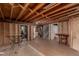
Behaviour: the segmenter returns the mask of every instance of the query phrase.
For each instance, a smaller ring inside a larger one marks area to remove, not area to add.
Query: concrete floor
[[[47,40],[43,39],[45,40],[41,39],[37,39],[27,42],[22,42],[20,46],[18,46],[16,45],[14,49],[10,48],[10,46],[8,46],[5,50],[1,49],[0,50],[0,55],[3,56],[79,56],[79,52],[72,49],[66,46],[61,44],[62,45],[57,44],[59,43],[54,40]]]

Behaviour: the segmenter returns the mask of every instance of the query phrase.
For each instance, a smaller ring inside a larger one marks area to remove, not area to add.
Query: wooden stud
[[[4,15],[0,7],[0,10],[3,20],[5,19]]]
[[[12,18],[13,10],[13,6],[12,6],[11,10],[10,21]]]

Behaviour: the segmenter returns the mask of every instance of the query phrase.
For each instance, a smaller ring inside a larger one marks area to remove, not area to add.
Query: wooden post
[[[35,39],[34,38],[34,27],[35,26],[31,25],[31,40]]]
[[[51,24],[49,24],[49,40],[51,40]]]
[[[28,28],[28,40],[31,40],[31,25],[29,23]]]

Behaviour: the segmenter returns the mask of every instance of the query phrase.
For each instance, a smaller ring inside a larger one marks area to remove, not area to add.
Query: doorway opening
[[[25,40],[27,41],[28,39],[28,26],[23,24],[24,25],[20,25],[20,32],[22,41]]]

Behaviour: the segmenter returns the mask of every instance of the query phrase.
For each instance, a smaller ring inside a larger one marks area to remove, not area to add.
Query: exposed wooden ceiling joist
[[[79,10],[78,7],[74,7],[77,8],[76,10],[66,13],[63,14],[56,17],[57,18],[52,18],[51,20],[45,19],[39,20],[43,22],[40,23],[44,23],[47,24],[60,21],[64,21],[68,20],[68,18],[74,15],[75,15],[79,14]],[[42,21],[45,20],[44,22]],[[58,17],[59,17],[59,18],[58,19]]]
[[[61,4],[54,4],[53,6],[48,9],[45,10],[41,12],[37,15],[34,16],[27,20],[28,21],[29,21],[35,18],[40,15],[41,15],[46,12],[50,10],[51,9],[52,9],[57,6]]]
[[[4,15],[0,7],[0,10],[3,20],[5,19]]]
[[[73,10],[77,10],[79,7],[79,6],[76,6],[76,7],[68,9],[68,10],[61,11],[60,13],[57,13],[48,17],[51,19],[54,18],[52,19],[54,19],[63,15],[64,14],[68,13],[66,12],[71,12]],[[48,21],[50,21],[49,19]],[[40,16],[40,18],[41,18],[41,17]],[[51,18],[51,17],[52,17],[53,18]],[[38,19],[39,19],[39,18],[38,17]]]
[[[54,18],[54,20],[57,19],[59,20],[60,18],[72,15],[73,13],[75,16],[75,12],[77,14],[79,12],[79,8],[78,10],[79,6],[72,8],[68,10],[62,14],[58,15],[60,16],[52,17],[52,19],[48,21],[52,21]],[[71,11],[72,10],[74,11]],[[68,12],[67,13],[67,11],[68,11]]]
[[[69,19],[69,17],[73,17],[75,15],[79,15],[79,12],[75,13],[74,13],[70,15],[63,17],[60,18],[53,21],[48,22],[50,23],[57,22],[67,20],[65,19]]]
[[[12,3],[9,3],[13,8],[14,4]]]
[[[20,19],[25,11],[26,9],[30,4],[28,3],[27,5],[26,3],[24,7],[22,7],[22,11],[20,13],[17,17],[16,20]]]
[[[43,18],[44,16],[47,20],[48,19],[50,18],[48,17],[43,14],[41,14]],[[31,13],[32,11],[32,9],[28,8],[30,11]],[[38,15],[39,13],[36,11],[35,13]],[[26,21],[27,21],[27,20],[26,19]]]
[[[76,9],[79,9],[78,6],[79,4],[75,3],[72,4],[72,3],[65,4],[64,2],[64,4],[60,3],[61,4],[57,3],[46,3],[48,4],[44,3],[33,4],[29,3],[31,4],[26,3],[28,4],[22,3],[24,4],[18,3],[14,4],[16,3],[11,3],[7,4],[3,3],[5,4],[0,4],[0,15],[2,15],[0,18],[1,19],[5,19],[3,20],[8,21],[12,20],[10,21],[16,22],[14,21],[25,22],[29,22],[27,23],[31,22],[30,23],[34,22],[38,22],[39,20],[39,24],[41,20],[41,24],[42,23],[46,24],[44,23],[50,23],[56,21],[60,21],[62,19],[63,20],[65,18],[72,16],[74,14],[75,15],[79,13],[79,12],[76,11]],[[9,18],[10,20],[8,20]],[[10,11],[12,12],[9,12]]]
[[[69,17],[73,17],[75,15],[79,14],[79,10],[78,12],[70,13],[72,14],[69,13],[65,14],[60,17],[56,19],[53,19],[49,21],[47,20],[48,23],[59,22],[60,21],[64,21],[69,19]],[[68,16],[68,14],[69,14],[69,15]]]
[[[59,11],[63,9],[66,9],[71,7],[77,4],[69,4],[65,6],[56,10],[46,14],[47,15],[49,15]]]
[[[11,9],[10,21],[12,18],[13,10],[13,6]]]
[[[40,9],[41,7],[45,5],[44,3],[42,4],[37,5],[35,9],[26,16],[22,19],[25,20],[36,11]]]
[[[59,11],[63,9],[66,9],[75,5],[77,4],[69,4],[65,6],[56,10],[46,14],[45,16],[47,16],[54,13]],[[37,21],[43,17],[40,17],[34,20],[31,21]]]
[[[57,19],[67,15],[69,15],[79,12],[79,10],[75,10],[68,12],[58,16],[51,19]]]
[[[23,10],[24,8],[22,5],[18,4]]]
[[[79,6],[75,6],[77,7],[71,8],[67,10],[62,11],[53,15],[49,16],[50,18],[56,16],[57,16],[64,13],[72,10],[77,9],[79,8]]]

